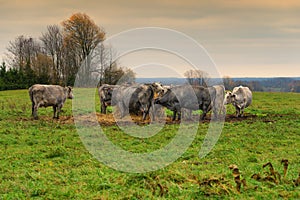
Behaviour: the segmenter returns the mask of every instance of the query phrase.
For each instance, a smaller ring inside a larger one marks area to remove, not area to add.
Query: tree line
[[[258,79],[260,78],[254,79],[243,78],[237,79],[226,76],[221,79],[216,79],[209,77],[209,74],[204,71],[192,69],[185,72],[184,75],[188,84],[193,85],[198,85],[206,87],[208,85],[214,85],[218,84],[223,83],[226,90],[233,90],[233,88],[241,85],[249,87],[253,91],[258,91],[279,92],[300,92],[300,80],[296,78],[278,78]]]
[[[14,40],[9,42],[6,55],[6,62],[1,64],[0,75],[0,90],[26,88],[35,83],[51,84],[68,85],[73,86],[76,78],[86,86],[90,85],[96,81],[100,85],[104,83],[115,84],[119,81],[128,82],[133,82],[135,79],[135,73],[130,69],[123,67],[114,59],[116,53],[112,46],[106,46],[102,43],[105,39],[106,33],[104,29],[96,24],[86,13],[77,13],[65,20],[59,25],[48,25],[46,29],[39,38],[27,37],[23,35],[18,36]],[[97,55],[96,59],[92,55]]]
[[[296,78],[290,78],[286,77],[278,78],[270,78],[258,80],[247,80],[247,77],[242,80],[236,80],[233,78],[228,77],[224,77],[223,80],[224,85],[227,90],[231,90],[235,87],[241,85],[249,87],[252,91],[273,92],[295,92],[299,93],[300,91],[300,80]]]

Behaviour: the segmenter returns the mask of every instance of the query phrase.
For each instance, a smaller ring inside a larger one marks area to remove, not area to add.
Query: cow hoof
[[[34,117],[34,120],[38,120],[38,117]]]

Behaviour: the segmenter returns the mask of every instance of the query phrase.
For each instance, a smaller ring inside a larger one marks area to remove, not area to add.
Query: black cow
[[[176,86],[169,89],[167,91],[162,97],[157,98],[155,101],[156,104],[159,104],[169,109],[174,112],[172,121],[176,119],[176,114],[178,114],[178,120],[180,120],[181,116],[181,108],[184,108],[192,110],[197,110],[199,109],[203,111],[203,113],[201,116],[202,121],[205,117],[207,113],[211,108],[211,100],[210,93],[214,93],[212,92],[215,90],[206,88],[199,86],[181,85],[183,86]]]

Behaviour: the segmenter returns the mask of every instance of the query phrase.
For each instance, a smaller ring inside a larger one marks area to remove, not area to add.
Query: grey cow
[[[162,97],[157,98],[155,101],[156,104],[159,104],[173,111],[173,117],[172,121],[176,119],[176,114],[178,114],[178,120],[182,119],[181,118],[181,109],[184,108],[192,110],[197,110],[199,109],[203,111],[203,113],[201,116],[202,121],[211,107],[211,97],[210,93],[212,92],[216,93],[214,88],[209,89],[201,86],[197,86],[181,85],[183,86],[179,86],[171,87],[173,88],[167,90],[167,92],[162,95]]]
[[[100,112],[104,114],[106,114],[107,106],[109,106],[111,105],[111,101],[113,90],[118,88],[120,86],[116,85],[103,84],[100,88],[99,86],[98,92],[100,100]]]
[[[37,112],[39,107],[47,107],[52,106],[54,114],[53,113],[53,118],[59,118],[59,114],[67,98],[72,99],[73,99],[73,97],[72,88],[68,86],[69,87],[64,87],[57,85],[47,85],[35,84],[29,88],[29,94],[32,104],[32,115],[34,119],[38,119],[38,117]]]
[[[248,107],[252,102],[252,94],[251,90],[247,87],[239,86],[240,87],[235,87],[232,92],[230,92],[226,93],[224,101],[224,105],[229,104],[231,103],[236,109],[236,117],[238,117],[243,116],[244,112],[244,109]]]
[[[112,105],[116,105],[119,109],[120,110],[121,118],[125,117],[128,113],[133,113],[137,115],[141,112],[143,113],[143,119],[144,121],[149,113],[149,112],[153,99],[155,92],[158,92],[162,90],[161,84],[157,83],[154,83],[150,84],[145,84],[126,86],[122,86],[122,85],[115,89],[114,88],[111,103]]]

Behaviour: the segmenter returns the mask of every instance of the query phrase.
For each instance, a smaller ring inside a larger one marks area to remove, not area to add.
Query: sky
[[[300,1],[296,0],[250,0],[184,0],[153,0],[149,1],[133,0],[122,1],[94,0],[53,0],[49,1],[33,0],[0,0],[0,58],[4,59],[8,43],[21,35],[37,38],[46,30],[47,25],[60,24],[64,20],[68,19],[71,15],[78,12],[85,13],[93,19],[96,24],[104,28],[106,32],[106,39],[127,30],[144,27],[159,27],[174,30],[184,34],[199,43],[206,51],[215,64],[220,76],[241,77],[300,77]],[[152,72],[153,76],[174,76],[183,73],[188,64],[183,61],[174,62],[175,59],[169,56],[168,60],[173,62],[159,62],[160,58],[167,57],[157,52],[145,51],[143,55],[133,54],[123,59],[125,66],[133,65],[139,75],[144,76],[142,72]],[[145,64],[141,57],[149,57]],[[155,65],[150,71],[151,63]],[[182,47],[179,41],[178,48]],[[152,63],[151,58],[155,58]]]

